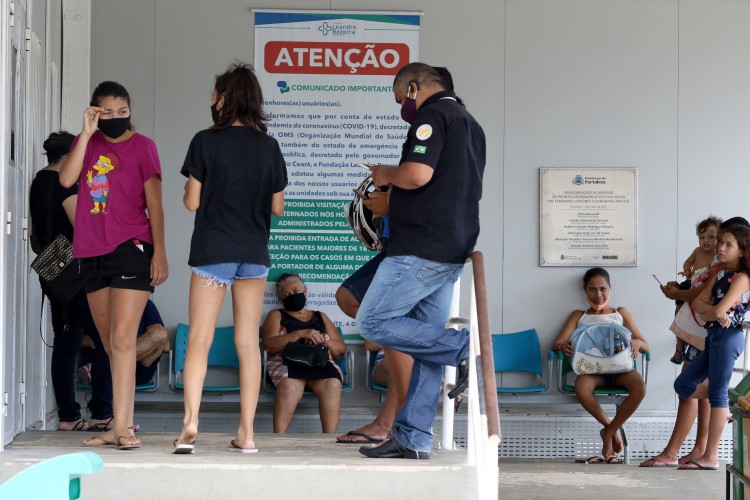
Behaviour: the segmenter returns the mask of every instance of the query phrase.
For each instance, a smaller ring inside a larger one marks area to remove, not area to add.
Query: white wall
[[[171,271],[170,279],[155,295],[168,326],[187,319],[188,279],[187,257],[193,217],[181,207],[183,179],[178,172],[189,141],[195,131],[210,124],[209,99],[213,76],[234,59],[252,60],[253,36],[251,7],[350,10],[392,10],[423,11],[420,58],[428,63],[445,65],[453,72],[458,92],[484,128],[489,141],[479,249],[486,253],[493,332],[509,332],[535,326],[547,348],[570,311],[584,306],[580,282],[584,268],[538,268],[538,167],[638,167],[639,175],[638,268],[612,268],[613,304],[628,306],[650,342],[654,356],[648,398],[642,410],[673,410],[675,397],[670,384],[677,370],[668,361],[675,339],[668,331],[674,306],[661,295],[650,274],[671,278],[695,245],[694,223],[711,212],[725,218],[737,214],[749,216],[742,194],[730,177],[748,158],[750,70],[745,60],[750,48],[750,3],[740,1],[680,0],[539,0],[473,1],[429,0],[270,1],[253,6],[238,0],[218,2],[163,0],[98,0],[93,7],[91,84],[107,79],[119,80],[132,92],[134,121],[140,131],[155,138],[162,158],[168,249]],[[219,323],[232,322],[227,307]]]

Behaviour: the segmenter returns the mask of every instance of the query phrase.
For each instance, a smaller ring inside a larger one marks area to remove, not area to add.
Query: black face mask
[[[306,298],[304,293],[297,293],[288,296],[282,299],[282,303],[285,309],[289,311],[295,312],[299,311],[305,307],[306,302]]]
[[[99,119],[98,126],[99,130],[106,136],[112,139],[116,139],[123,135],[130,127],[130,117],[123,118]]]
[[[210,106],[212,119],[215,125],[216,123],[217,125],[219,118],[219,112],[216,107],[215,103]]]

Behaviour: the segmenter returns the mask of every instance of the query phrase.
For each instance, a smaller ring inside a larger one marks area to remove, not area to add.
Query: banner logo
[[[367,43],[335,42],[271,41],[264,46],[264,69],[269,73],[298,74],[322,74],[395,75],[400,68],[409,62],[410,53],[408,45],[403,43]]]
[[[290,91],[290,89],[286,81],[277,81],[277,86],[282,94],[286,93]]]

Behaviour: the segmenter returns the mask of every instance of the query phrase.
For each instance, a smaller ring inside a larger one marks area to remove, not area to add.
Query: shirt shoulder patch
[[[419,127],[416,132],[416,138],[422,141],[427,140],[432,135],[433,131],[432,126],[428,124],[424,124]]]

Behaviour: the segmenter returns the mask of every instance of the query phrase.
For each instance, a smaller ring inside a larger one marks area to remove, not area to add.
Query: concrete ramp
[[[358,453],[359,445],[335,444],[333,436],[317,434],[256,435],[258,454],[228,453],[227,448],[232,435],[215,433],[199,434],[196,444],[196,453],[192,455],[171,455],[172,441],[178,435],[158,433],[139,433],[143,448],[122,452],[111,447],[88,448],[99,454],[105,463],[104,471],[82,479],[82,498],[115,500],[154,499],[190,499],[243,500],[256,499],[395,500],[404,498],[451,499],[477,498],[476,469],[466,464],[466,450],[437,451],[430,460],[368,459]],[[30,431],[20,435],[0,456],[0,483],[22,469],[50,457],[81,450],[80,442],[94,434],[82,432]]]

